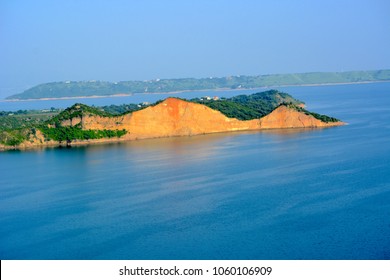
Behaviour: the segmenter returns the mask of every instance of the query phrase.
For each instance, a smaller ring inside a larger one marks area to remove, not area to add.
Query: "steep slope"
[[[220,112],[203,105],[189,102],[173,98],[169,98],[156,106],[145,108],[147,109],[135,112],[131,116],[129,123],[129,132],[139,138],[190,135],[228,131],[251,129],[255,129],[259,120],[244,121],[240,121],[234,118],[228,118]]]
[[[299,111],[293,107],[284,105],[277,107],[274,111],[267,115],[259,119],[259,129],[285,128],[307,128],[338,126],[345,124],[341,121],[331,122],[325,122],[318,119],[311,115],[309,115]]]

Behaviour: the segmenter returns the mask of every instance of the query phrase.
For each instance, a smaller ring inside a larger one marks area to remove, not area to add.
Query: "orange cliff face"
[[[229,118],[221,113],[206,106],[185,101],[173,98],[169,98],[154,107],[149,107],[143,110],[135,112],[132,115],[129,124],[129,128],[130,134],[136,135],[137,138],[161,137],[170,136],[178,136],[202,134],[229,131],[255,129],[258,127],[258,120],[244,121],[240,121],[234,118]]]
[[[262,118],[246,121],[241,121],[237,119],[227,117],[220,112],[203,105],[185,101],[174,98],[169,98],[158,104],[123,116],[114,117],[84,116],[62,124],[65,125],[74,125],[81,122],[83,129],[125,129],[129,132],[121,138],[129,140],[162,137],[194,135],[201,134],[245,130],[252,130],[278,128],[294,128],[317,127],[324,127],[342,125],[342,122],[332,123],[326,123],[311,116],[284,106],[280,106],[268,115]]]
[[[346,123],[340,122],[331,122],[327,123],[320,120],[310,115],[306,115],[305,113],[297,111],[291,108],[284,106],[280,106],[269,114],[259,119],[260,125],[260,129],[285,128],[306,128],[327,127],[344,125]]]

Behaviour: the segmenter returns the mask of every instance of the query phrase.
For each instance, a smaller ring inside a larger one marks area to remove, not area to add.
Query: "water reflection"
[[[51,148],[24,152],[6,152],[0,154],[0,258],[6,259],[274,259],[389,259],[389,250],[390,180],[389,166],[390,148],[385,105],[388,95],[383,95],[371,111],[357,118],[357,108],[344,109],[343,116],[353,121],[349,126],[325,129],[292,129],[223,133],[188,137],[166,138],[58,149]],[[330,99],[337,103],[343,97],[335,93]],[[366,107],[364,94],[353,98],[361,98],[360,107]]]

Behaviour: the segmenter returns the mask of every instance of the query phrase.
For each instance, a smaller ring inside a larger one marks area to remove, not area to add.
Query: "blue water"
[[[249,94],[261,91],[270,90],[267,88],[261,88],[263,89],[251,90],[232,90],[210,91],[199,91],[176,93],[142,94],[136,94],[129,96],[103,97],[97,98],[79,98],[69,99],[24,101],[12,101],[0,100],[0,111],[11,111],[37,109],[50,109],[51,107],[58,108],[64,108],[69,107],[76,103],[80,103],[97,106],[101,106],[115,104],[113,105],[130,104],[136,104],[144,102],[149,102],[153,103],[159,100],[163,100],[170,96],[174,97],[191,98],[206,96],[210,96],[229,97],[241,94]]]
[[[286,91],[307,103],[308,109],[340,118],[349,125],[325,129],[296,129],[218,134],[199,136],[149,140],[63,149],[54,148],[21,152],[13,151],[0,153],[0,259],[390,259],[390,83],[375,84],[290,88]]]

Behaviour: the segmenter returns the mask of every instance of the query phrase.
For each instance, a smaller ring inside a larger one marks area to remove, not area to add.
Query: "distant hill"
[[[193,78],[171,79],[159,79],[144,81],[125,81],[117,82],[93,81],[71,81],[47,83],[33,87],[19,94],[12,95],[6,98],[23,100],[27,99],[58,98],[88,96],[106,96],[122,94],[148,93],[205,90],[228,89],[246,89],[275,86],[290,85],[326,84],[341,83],[352,83],[382,81],[390,81],[390,70],[377,70],[375,71],[324,72],[319,72],[292,74],[281,74],[250,76],[232,76],[219,78],[213,77],[197,79]]]

